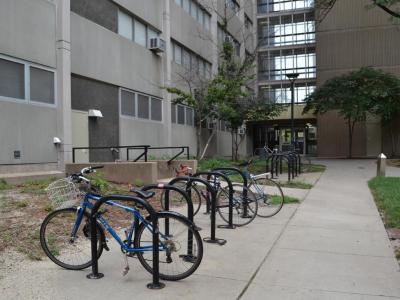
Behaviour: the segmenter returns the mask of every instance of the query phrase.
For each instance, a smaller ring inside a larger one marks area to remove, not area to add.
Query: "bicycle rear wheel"
[[[233,194],[233,207],[232,216],[233,224],[237,226],[243,226],[248,224],[253,221],[257,214],[258,204],[255,196],[249,188],[245,188],[240,184],[233,184],[234,193]],[[222,219],[227,223],[229,223],[229,186],[221,188],[217,195],[217,210]],[[247,191],[247,206],[245,203],[243,196],[243,191]]]
[[[159,217],[158,224],[160,244],[159,261],[159,272],[160,278],[164,280],[175,281],[183,279],[191,275],[200,265],[203,255],[203,246],[201,238],[197,230],[184,221],[185,217],[181,217],[171,214],[165,213]],[[134,242],[135,248],[147,247],[152,246],[152,231],[142,222],[139,227]],[[153,250],[137,252],[137,257],[144,268],[151,273],[153,272]],[[190,252],[188,235],[189,231],[192,234],[193,240],[191,251]],[[168,219],[169,225],[169,230],[167,233],[165,224]]]
[[[192,185],[191,190],[191,198],[193,205],[193,215],[196,215],[200,209],[201,205],[201,196],[199,191],[198,190],[195,185]],[[185,200],[182,195],[177,192],[173,191],[169,192],[170,207],[177,206],[185,206],[187,205]],[[178,182],[173,185],[183,190],[184,191],[186,191],[186,182]],[[165,189],[161,194],[160,201],[161,206],[164,210],[165,208]]]
[[[284,202],[284,195],[281,188],[278,183],[270,179],[266,178],[258,178],[253,181],[249,187],[250,190],[254,193],[258,203],[258,208],[257,215],[261,217],[267,218],[276,215],[280,211],[283,206]]]
[[[91,245],[90,232],[89,215],[86,211],[74,236],[72,236],[72,231],[76,223],[77,217],[77,208],[70,207],[54,211],[47,216],[43,222],[40,229],[40,243],[46,255],[56,264],[66,269],[75,270],[79,270],[84,269],[92,265],[91,254]],[[101,227],[97,223],[98,245],[98,257],[102,256],[103,244],[105,238],[104,233]]]

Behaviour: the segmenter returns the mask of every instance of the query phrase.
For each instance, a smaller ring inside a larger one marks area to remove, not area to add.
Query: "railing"
[[[72,148],[72,160],[74,164],[76,161],[76,151],[79,150],[110,150],[111,153],[119,153],[121,149],[126,149],[126,160],[136,162],[143,158],[146,163],[148,160],[148,156],[149,150],[155,150],[176,149],[180,149],[181,151],[168,160],[167,164],[171,164],[170,163],[181,155],[185,153],[186,155],[186,159],[190,159],[190,151],[189,146],[182,146],[160,147],[152,147],[149,145],[133,145],[129,146],[119,146],[97,147],[76,147]],[[143,150],[140,154],[133,159],[131,157],[130,152],[133,150]]]
[[[170,159],[169,159],[167,163],[169,164],[178,157],[182,154],[184,154],[186,149],[186,159],[189,160],[190,158],[190,151],[189,146],[177,146],[175,147],[152,147],[148,148],[151,150],[155,150],[172,149],[181,149],[181,151]]]
[[[75,163],[76,157],[76,150],[104,150],[109,149],[111,153],[115,152],[119,153],[119,149],[130,149],[143,150],[143,152],[136,158],[132,161],[136,161],[139,159],[143,156],[145,156],[145,161],[147,161],[147,155],[146,157],[147,149],[151,147],[150,145],[136,145],[134,146],[118,146],[98,147],[73,147],[72,150],[72,159],[73,163]],[[129,150],[127,150],[127,158],[128,162],[130,160],[129,155]]]

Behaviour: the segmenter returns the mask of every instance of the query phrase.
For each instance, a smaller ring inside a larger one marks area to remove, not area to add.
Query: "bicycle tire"
[[[73,270],[82,270],[92,265],[91,254],[90,227],[88,222],[90,215],[85,210],[83,218],[77,232],[78,238],[71,242],[71,238],[70,234],[76,220],[77,208],[73,207],[52,211],[44,220],[40,228],[40,240],[41,246],[47,256],[56,264],[66,269]],[[98,259],[101,255],[103,250],[103,244],[105,241],[105,236],[103,228],[97,223],[98,241]],[[77,252],[82,252],[85,256],[82,262],[76,263],[71,262],[79,253]],[[66,245],[60,245],[63,239],[66,239]],[[49,226],[54,222],[54,228]],[[73,254],[72,250],[76,250],[77,253]],[[62,236],[63,232],[67,235]],[[66,251],[67,246],[70,250]]]
[[[257,216],[265,218],[271,217],[275,215],[282,209],[284,202],[284,195],[282,190],[279,184],[271,179],[265,178],[258,178],[251,182],[249,187],[256,196],[258,204]],[[265,190],[270,191],[269,193]]]
[[[179,255],[172,250],[169,262],[167,251],[159,251],[159,257],[160,261],[159,266],[159,273],[160,279],[171,281],[176,281],[181,280],[191,275],[200,265],[203,255],[203,245],[200,235],[196,229],[186,221],[184,216],[178,216],[172,213],[165,212],[159,214],[159,223],[158,221],[160,236],[160,246],[164,244],[166,239],[161,236],[165,236],[165,222],[160,222],[161,219],[169,219],[169,234],[167,240],[172,241],[171,248],[180,246],[177,251],[185,249],[182,245],[187,245],[187,240],[181,243],[175,240],[179,235],[188,238],[187,230],[190,230],[193,234],[193,261],[189,261],[185,260],[186,251],[182,251]],[[144,230],[148,227],[142,222],[138,228],[134,241],[135,248],[152,245],[152,230]],[[141,264],[149,273],[153,273],[152,263],[153,255],[153,251],[144,251],[142,252],[137,252],[137,256]],[[174,261],[183,266],[187,265],[189,267],[186,270],[177,274],[167,274],[168,266],[172,266],[172,271],[176,271],[180,268],[171,265]],[[172,232],[173,221],[179,222],[178,232]],[[143,233],[149,234],[146,237]],[[171,257],[173,253],[174,258]]]
[[[252,191],[240,184],[234,183],[233,186],[234,191],[233,208],[233,214],[232,218],[234,226],[243,226],[248,224],[252,222],[257,215],[258,205],[255,196]],[[228,185],[227,187],[221,188],[217,195],[217,210],[221,218],[227,223],[229,223],[229,203],[228,194],[229,196]],[[243,216],[244,210],[242,198],[242,193],[243,189],[247,189],[248,201],[248,212],[247,216]]]
[[[193,216],[194,216],[199,212],[201,205],[201,197],[200,193],[196,187],[192,185],[191,190],[191,198],[193,205]],[[178,205],[179,207],[183,202],[185,206],[187,201],[183,200],[183,196],[179,196],[178,199],[170,201],[170,204],[174,205],[174,203]],[[178,182],[174,185],[176,186],[184,191],[186,191],[186,182]],[[163,210],[165,210],[164,199],[165,190],[163,190],[160,197],[160,203]],[[184,183],[184,186],[179,186],[178,183]],[[170,190],[170,194],[174,194],[174,192]]]

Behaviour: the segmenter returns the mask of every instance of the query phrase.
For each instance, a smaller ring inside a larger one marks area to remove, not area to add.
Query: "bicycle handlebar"
[[[91,166],[83,168],[79,173],[75,173],[70,175],[71,178],[79,182],[83,181],[87,182],[91,182],[88,179],[83,176],[83,175],[93,173],[98,169],[104,168],[104,166],[102,165],[98,166]]]

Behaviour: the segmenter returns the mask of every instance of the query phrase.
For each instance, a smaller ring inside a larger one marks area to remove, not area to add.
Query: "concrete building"
[[[72,148],[131,145],[172,146],[190,146],[192,155],[196,148],[193,108],[171,104],[172,96],[161,87],[170,86],[186,87],[179,81],[185,73],[197,74],[199,78],[209,78],[218,68],[218,39],[229,35],[236,45],[238,55],[243,57],[247,51],[254,51],[255,39],[245,39],[242,33],[244,27],[253,37],[256,11],[254,0],[203,0],[113,0],[1,0],[0,5],[0,159],[1,173],[29,170],[63,169],[65,162],[72,162]],[[76,161],[107,161],[126,158],[126,152],[107,149],[77,151],[75,157]],[[231,138],[223,123],[218,130],[208,154],[230,155]],[[219,17],[226,12],[230,15],[228,32],[220,32],[218,25]],[[247,140],[241,145],[241,153],[246,153],[250,144]],[[172,152],[154,152],[149,155],[161,156]],[[159,38],[156,45],[150,45],[150,39]],[[207,138],[210,130],[204,129],[203,138]]]
[[[258,23],[258,92],[264,99],[285,105],[290,104],[291,100],[290,79],[285,75],[299,73],[295,86],[294,108],[295,126],[294,131],[300,152],[308,154],[316,154],[316,118],[311,115],[302,115],[303,103],[304,98],[316,88],[316,49],[314,12],[313,1],[307,0],[296,1],[276,0],[259,0],[257,17]],[[271,149],[276,148],[285,151],[291,147],[291,127],[290,112],[287,108],[278,118],[268,121],[252,123],[254,148],[267,146]]]
[[[337,0],[333,7],[321,22],[314,22],[314,1],[302,0],[258,0],[258,11],[257,16],[258,24],[259,54],[258,84],[259,92],[265,99],[283,103],[290,103],[291,99],[289,87],[289,80],[284,77],[286,73],[301,73],[296,83],[295,108],[295,124],[296,138],[303,153],[325,157],[346,157],[348,153],[348,129],[343,119],[334,111],[318,116],[300,114],[303,108],[302,101],[307,94],[330,78],[358,69],[363,66],[370,66],[400,75],[400,58],[398,51],[400,44],[399,26],[382,9],[367,7],[371,5],[371,0]],[[357,124],[353,140],[353,157],[375,157],[382,152],[391,154],[392,146],[390,135],[379,119],[369,116],[366,122]],[[290,142],[290,115],[288,110],[274,120],[252,124],[254,136],[254,148],[265,146],[283,148]],[[396,134],[394,141],[397,145],[397,152],[400,152],[400,133]],[[324,12],[316,11],[317,15]]]

